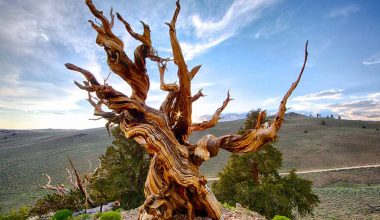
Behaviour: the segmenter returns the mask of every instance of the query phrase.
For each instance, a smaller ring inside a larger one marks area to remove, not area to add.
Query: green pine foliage
[[[30,210],[31,216],[37,215],[38,216],[42,216],[48,213],[63,209],[68,209],[72,210],[77,211],[84,209],[85,200],[82,194],[79,190],[71,190],[69,194],[61,195],[57,193],[53,193],[49,194],[38,200]]]
[[[63,209],[58,211],[53,215],[52,220],[65,220],[69,219],[72,215],[73,214],[71,210],[67,209]]]
[[[278,215],[277,215],[271,220],[290,220],[290,219],[284,216]]]
[[[118,200],[123,208],[128,209],[136,208],[143,203],[145,199],[144,194],[144,186],[150,162],[150,157],[138,143],[131,139],[126,139],[119,127],[116,127],[111,131],[114,138],[113,145],[107,148],[106,153],[100,157],[101,165],[93,176],[95,177],[91,180],[90,191],[92,198],[98,203],[105,203]]]
[[[121,220],[121,213],[118,211],[107,211],[109,212],[100,213],[100,218],[98,219],[103,220]]]
[[[311,188],[313,182],[298,177],[293,170],[288,175],[283,177],[279,175],[278,171],[282,165],[282,153],[271,144],[267,144],[263,149],[257,152],[245,154],[232,154],[222,173],[219,174],[220,180],[213,185],[213,191],[220,202],[230,205],[234,205],[238,203],[265,216],[270,219],[277,215],[286,216],[293,219],[296,214],[303,216],[308,214],[312,214],[313,209],[319,202],[318,196],[313,194]],[[249,111],[244,127],[239,132],[241,134],[256,126],[256,119],[261,109]],[[254,177],[257,171],[259,179],[257,182]]]

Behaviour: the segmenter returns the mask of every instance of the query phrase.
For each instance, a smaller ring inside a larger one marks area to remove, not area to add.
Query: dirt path
[[[296,171],[296,174],[305,174],[312,173],[329,172],[333,171],[350,170],[357,169],[372,168],[376,168],[380,167],[380,164],[375,164],[371,165],[366,165],[358,166],[344,167],[336,168],[324,169],[308,170],[300,171]],[[218,178],[209,178],[206,180],[211,181],[217,181],[220,179]],[[279,174],[282,175],[288,175],[288,172],[283,172]]]

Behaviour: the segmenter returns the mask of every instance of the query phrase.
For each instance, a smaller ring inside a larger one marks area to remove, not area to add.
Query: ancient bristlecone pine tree
[[[141,21],[144,28],[143,34],[135,33],[129,24],[120,14],[116,13],[118,20],[124,24],[127,31],[132,37],[142,43],[135,49],[133,60],[125,54],[123,41],[113,33],[114,15],[111,11],[109,20],[102,11],[97,9],[91,0],[85,0],[86,4],[94,16],[101,21],[101,25],[89,20],[93,29],[98,33],[95,43],[104,48],[107,55],[107,62],[112,72],[120,76],[132,89],[132,94],[128,96],[116,90],[106,83],[100,84],[92,73],[72,64],[66,64],[67,68],[81,73],[86,79],[82,84],[75,82],[78,87],[88,92],[88,101],[95,107],[94,115],[108,119],[107,128],[112,124],[118,124],[127,138],[133,138],[152,156],[151,163],[145,186],[145,193],[146,199],[140,210],[140,219],[169,219],[176,213],[187,213],[189,220],[199,215],[211,217],[213,219],[221,219],[221,210],[217,200],[206,185],[207,181],[199,172],[200,165],[211,157],[216,156],[220,148],[236,153],[243,153],[257,151],[266,143],[274,139],[282,123],[286,109],[286,102],[300,80],[307,58],[307,43],[306,43],[304,63],[298,78],[292,85],[283,98],[273,122],[261,124],[266,112],[261,112],[256,127],[242,135],[235,134],[218,137],[207,135],[194,144],[189,142],[188,138],[193,131],[203,131],[216,125],[221,113],[231,99],[229,93],[220,108],[218,108],[210,120],[199,123],[192,123],[192,104],[203,95],[201,91],[194,95],[191,94],[191,82],[201,67],[200,65],[188,70],[176,33],[176,23],[180,10],[180,5],[178,0],[172,20],[168,23],[173,59],[160,58],[155,51],[152,44],[149,26]],[[146,67],[146,58],[157,63],[160,76],[160,88],[169,93],[159,109],[155,109],[145,104],[149,87],[149,78]],[[165,84],[164,79],[166,64],[173,60],[178,69],[178,83]],[[106,105],[113,112],[106,112],[102,110],[102,105]],[[94,92],[97,98],[93,97]]]

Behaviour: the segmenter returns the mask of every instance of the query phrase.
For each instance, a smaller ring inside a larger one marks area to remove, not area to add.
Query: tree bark
[[[165,84],[164,77],[167,62],[171,59],[160,58],[155,52],[150,36],[149,26],[142,22],[145,31],[141,35],[134,32],[128,22],[124,20],[120,14],[116,13],[118,20],[122,22],[130,35],[142,43],[135,50],[134,62],[125,54],[123,42],[112,32],[114,17],[111,10],[111,22],[95,6],[91,0],[85,0],[87,5],[93,15],[101,21],[101,27],[90,20],[91,25],[98,33],[96,43],[104,49],[107,55],[107,61],[111,71],[121,77],[132,89],[132,94],[128,96],[116,90],[106,83],[100,84],[90,72],[72,64],[65,64],[68,69],[81,73],[87,80],[82,84],[74,82],[79,88],[89,93],[89,102],[95,109],[94,114],[107,119],[107,128],[112,124],[118,124],[126,137],[135,139],[152,157],[145,186],[145,193],[146,199],[140,210],[140,219],[171,219],[174,213],[187,213],[188,219],[192,219],[196,216],[207,216],[213,219],[221,219],[221,211],[218,202],[206,184],[206,178],[199,173],[199,166],[211,157],[216,156],[220,148],[233,152],[251,152],[259,150],[266,143],[274,139],[281,126],[286,109],[286,102],[292,92],[296,87],[302,75],[307,59],[307,44],[306,42],[304,64],[298,77],[284,97],[274,120],[270,123],[261,124],[261,118],[265,112],[259,116],[258,125],[243,135],[228,135],[217,137],[206,135],[195,144],[189,143],[188,138],[191,132],[206,130],[216,125],[222,112],[231,99],[229,92],[221,107],[217,109],[211,120],[198,123],[191,123],[192,103],[203,96],[202,90],[192,96],[191,91],[191,81],[200,69],[200,64],[189,71],[176,35],[176,23],[180,10],[179,0],[176,4],[176,9],[169,25],[169,35],[174,59],[173,60],[176,65],[179,84],[173,83]],[[159,110],[149,107],[145,103],[149,88],[149,78],[146,69],[146,58],[157,62],[160,75],[160,88],[168,93]],[[102,105],[106,105],[111,112],[102,111]],[[98,102],[94,102],[91,94],[95,94]]]

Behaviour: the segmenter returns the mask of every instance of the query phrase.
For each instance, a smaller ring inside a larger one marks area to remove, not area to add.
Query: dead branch
[[[43,188],[44,189],[56,191],[59,195],[64,195],[69,193],[70,191],[69,189],[65,188],[65,186],[63,184],[54,186],[51,185],[51,178],[48,174],[44,174],[47,178],[48,179],[48,183],[47,183],[40,188]]]
[[[197,65],[199,66],[195,66],[189,73],[190,79],[192,80],[196,74],[197,74],[200,69],[202,65]]]
[[[87,191],[87,186],[89,178],[88,180],[86,177],[86,181],[82,181],[82,180],[70,157],[68,158],[71,166],[75,174],[76,178],[76,184],[78,188],[81,192],[85,198],[87,204],[89,204],[93,209],[94,205],[94,204]]]
[[[282,100],[275,118],[272,123],[265,123],[264,125],[256,126],[257,128],[249,130],[243,135],[228,135],[222,136],[217,138],[211,135],[207,135],[197,142],[197,147],[201,148],[206,149],[211,152],[217,152],[219,148],[227,150],[231,152],[237,152],[242,153],[249,152],[253,152],[257,151],[268,142],[273,140],[281,126],[285,114],[286,108],[286,104],[289,97],[294,90],[297,86],[301,78],[304,71],[307,60],[308,54],[307,50],[308,42],[306,42],[305,48],[305,52],[304,61],[303,65],[297,79],[291,86],[287,92],[284,96]],[[259,119],[261,119],[266,113],[261,113]]]
[[[113,13],[113,9],[111,6],[110,13],[111,21],[109,22],[110,24],[110,28],[112,29],[114,25],[114,19],[115,15]]]
[[[200,98],[205,96],[202,92],[203,89],[200,89],[193,97],[192,95],[191,102],[194,102]]]
[[[220,115],[227,105],[232,99],[231,100],[229,92],[228,90],[227,96],[222,105],[222,106],[217,109],[210,120],[201,122],[202,123],[193,123],[190,128],[190,131],[202,131],[210,128],[215,126],[218,122],[220,117]]]

